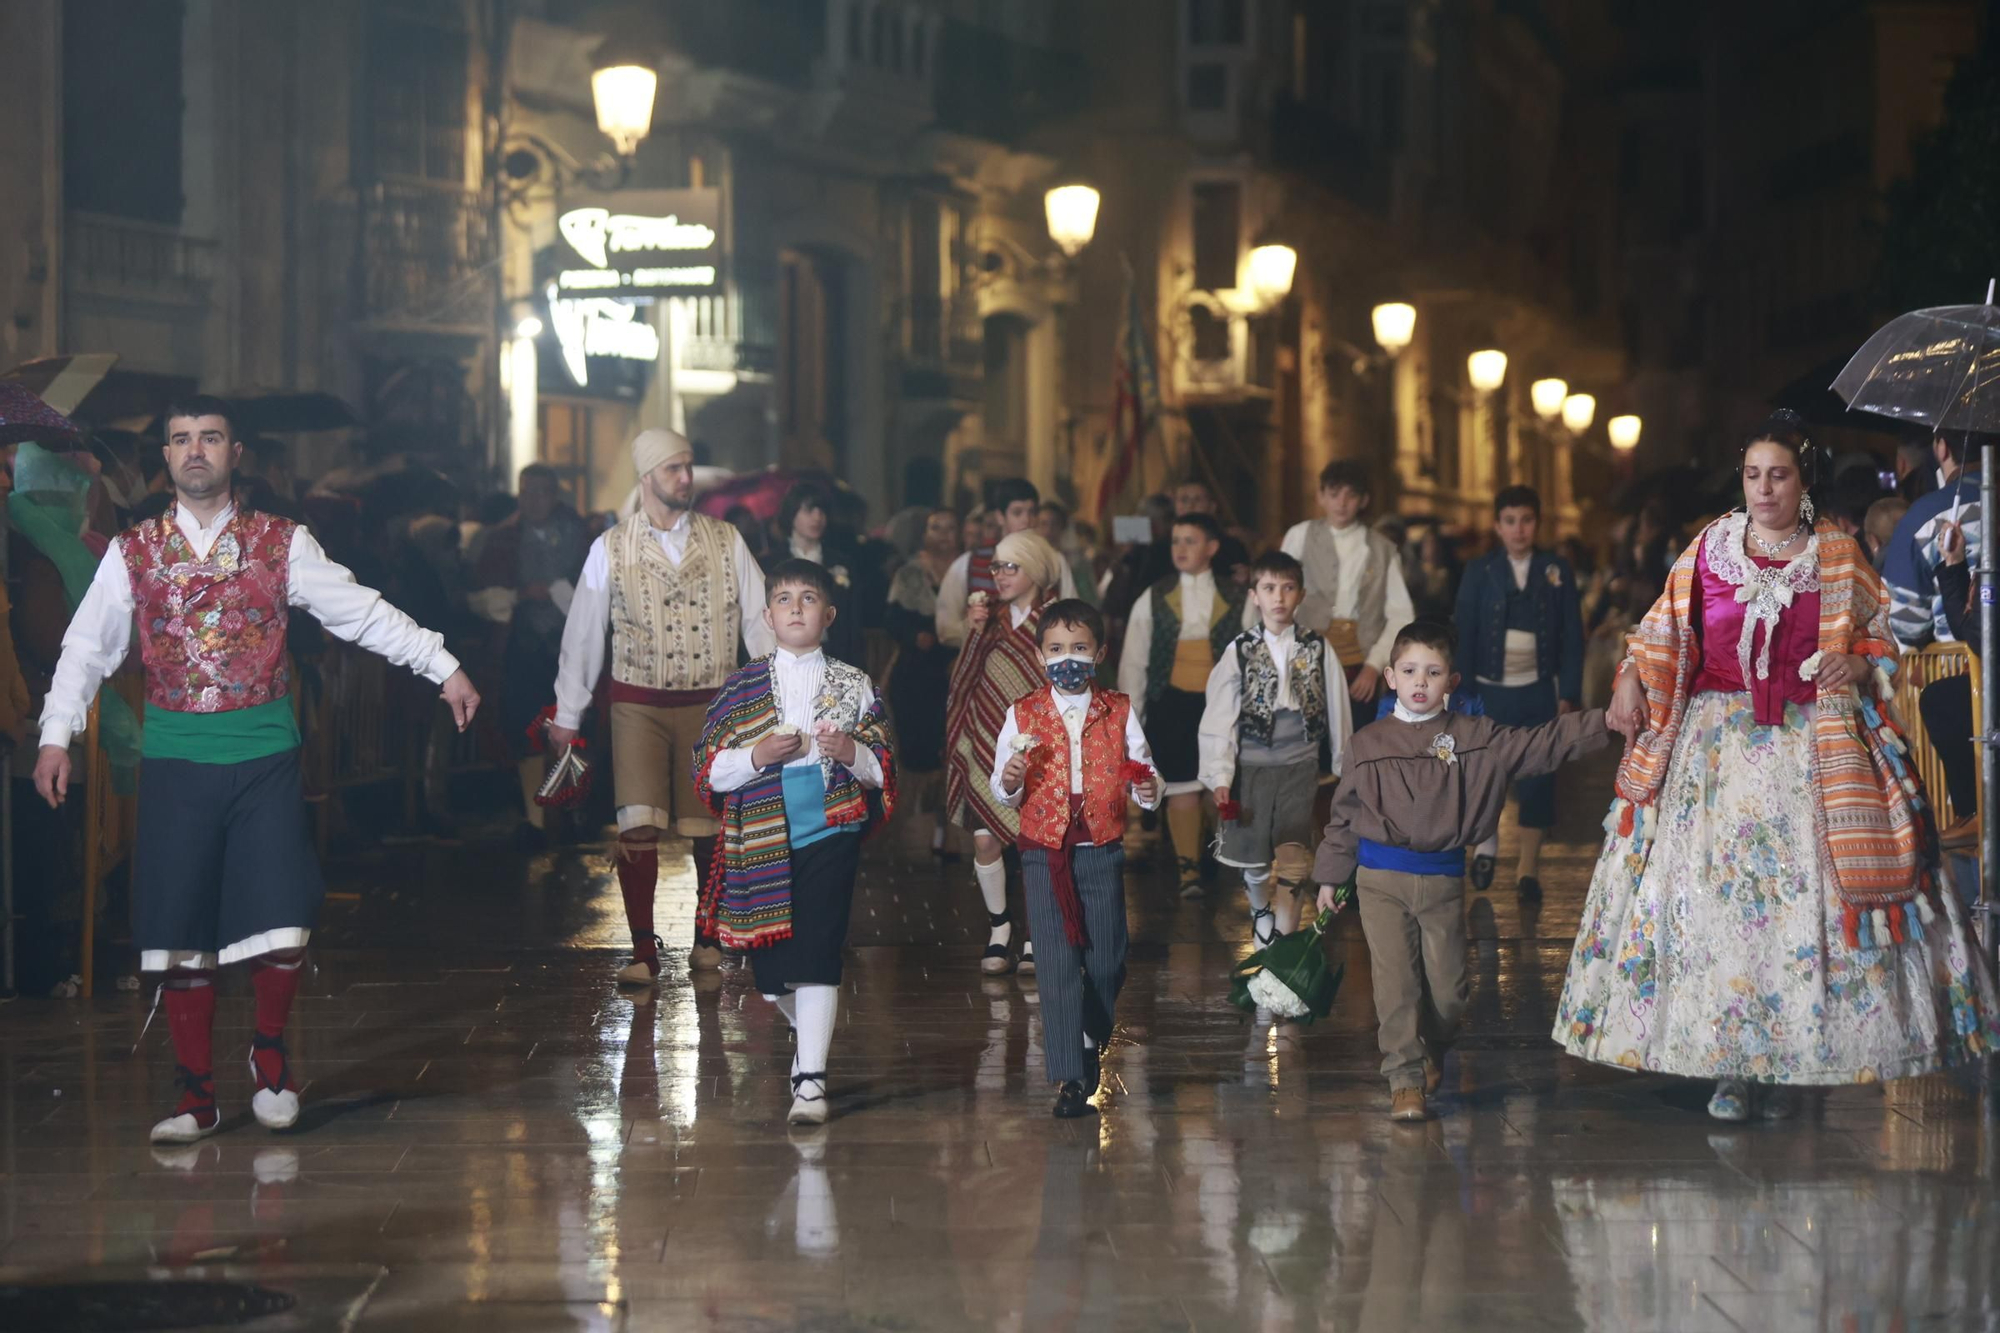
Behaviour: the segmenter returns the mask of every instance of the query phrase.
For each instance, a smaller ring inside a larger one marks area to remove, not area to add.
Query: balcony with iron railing
[[[767,376],[775,372],[777,356],[775,311],[755,285],[718,294],[681,298],[685,318],[678,331],[683,340],[677,353],[680,365],[689,370],[726,372],[750,377]]]
[[[70,293],[191,306],[205,306],[216,269],[216,242],[187,237],[178,228],[102,214],[71,211],[65,219],[64,276]]]
[[[492,332],[492,285],[495,260],[490,207],[480,193],[419,182],[379,182],[358,188],[350,203],[355,261],[351,280],[356,314],[361,321],[386,326],[446,331],[484,336]]]
[[[903,365],[904,393],[911,398],[968,399],[977,398],[983,371],[983,341],[975,304],[962,294],[952,299],[934,295],[906,297],[902,303]]]

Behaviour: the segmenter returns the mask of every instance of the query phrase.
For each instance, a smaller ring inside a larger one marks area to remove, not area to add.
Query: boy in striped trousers
[[[1040,624],[1042,657],[1049,684],[1014,701],[998,736],[990,785],[997,799],[1020,811],[1019,843],[1031,931],[1038,944],[1038,978],[1048,1076],[1060,1091],[1052,1113],[1060,1119],[1087,1115],[1099,1084],[1101,1051],[1111,1032],[1116,998],[1124,980],[1127,932],[1123,884],[1123,836],[1128,795],[1148,810],[1156,807],[1164,788],[1127,695],[1095,688],[1094,681],[1105,652],[1103,616],[1082,600],[1064,599],[1045,607]]]

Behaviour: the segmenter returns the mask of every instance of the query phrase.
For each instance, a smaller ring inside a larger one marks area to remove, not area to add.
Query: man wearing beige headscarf
[[[739,641],[754,658],[770,652],[773,637],[764,620],[764,582],[758,566],[733,525],[692,512],[693,456],[689,440],[670,430],[648,429],[631,443],[641,499],[638,511],[593,542],[566,620],[556,686],[556,714],[547,734],[552,753],[573,742],[604,665],[609,635],[612,766],[619,835],[618,877],[634,945],[633,961],[617,975],[620,985],[651,986],[659,976],[662,941],[653,930],[659,836],[666,828],[692,840],[696,883],[705,887],[720,826],[696,792],[691,758],[712,696],[738,664]],[[720,966],[721,952],[713,941],[696,937],[689,967],[708,971]]]

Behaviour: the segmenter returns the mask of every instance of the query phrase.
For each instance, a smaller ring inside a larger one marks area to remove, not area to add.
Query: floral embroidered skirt
[[[1734,1078],[1789,1084],[1846,1084],[1918,1075],[1990,1050],[1998,1030],[1993,982],[1954,892],[1937,894],[1935,920],[1910,942],[1885,948],[1848,949],[1841,930],[1842,905],[1813,823],[1811,710],[1789,705],[1781,726],[1756,726],[1748,695],[1708,692],[1694,696],[1659,796],[1650,856],[1613,828],[1597,863],[1557,1015],[1554,1037],[1570,1054],[1601,1063],[1699,1078]]]

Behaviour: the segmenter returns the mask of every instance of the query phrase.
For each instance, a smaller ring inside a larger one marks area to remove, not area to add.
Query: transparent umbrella
[[[1933,308],[1904,313],[1877,331],[1850,360],[1831,386],[1850,409],[1942,429],[2000,432],[2000,308],[1990,303],[1986,304]]]

